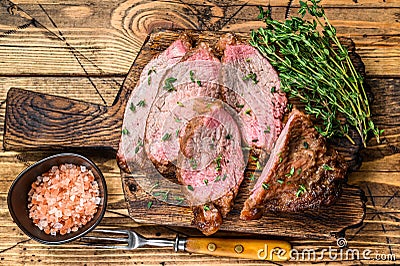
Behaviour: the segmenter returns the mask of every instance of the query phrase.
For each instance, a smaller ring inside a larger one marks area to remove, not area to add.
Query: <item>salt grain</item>
[[[29,212],[29,217],[33,219],[38,228],[46,233],[55,236],[58,232],[62,235],[76,231],[92,219],[97,211],[98,206],[101,202],[100,193],[98,184],[94,179],[93,173],[84,166],[78,166],[71,164],[66,164],[58,166],[53,166],[50,171],[37,177],[37,180],[32,184],[31,189],[28,194],[29,200],[28,204]]]

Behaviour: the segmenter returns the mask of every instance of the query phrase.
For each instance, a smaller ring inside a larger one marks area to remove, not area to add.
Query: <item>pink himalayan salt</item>
[[[37,226],[47,234],[55,235],[58,233],[62,235],[76,231],[82,226],[88,223],[94,216],[101,201],[99,187],[97,182],[94,177],[93,173],[84,166],[78,166],[71,164],[65,164],[58,166],[53,166],[51,170],[37,177],[37,180],[31,185],[31,189],[28,194],[29,198],[28,200],[29,216]]]

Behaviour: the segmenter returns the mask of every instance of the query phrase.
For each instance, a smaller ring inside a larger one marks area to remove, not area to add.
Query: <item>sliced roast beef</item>
[[[328,205],[334,202],[339,195],[341,190],[341,184],[344,180],[347,166],[341,159],[336,151],[327,148],[324,138],[318,134],[308,116],[298,110],[294,110],[290,115],[288,120],[282,132],[277,141],[269,159],[254,187],[249,198],[245,201],[240,218],[246,220],[256,219],[261,217],[264,211],[294,212],[323,205]]]
[[[194,218],[193,223],[205,234],[209,235],[218,230],[224,216],[230,211],[233,201],[243,177],[245,165],[241,148],[241,135],[236,122],[233,118],[234,110],[229,113],[224,107],[223,102],[219,101],[220,96],[220,63],[206,43],[200,43],[197,47],[188,53],[181,62],[165,75],[164,92],[159,94],[150,111],[147,122],[144,145],[149,158],[161,173],[168,174],[175,172],[178,182],[193,189],[188,191],[188,199],[193,207]]]
[[[204,108],[204,113],[190,121],[180,135],[180,145],[182,153],[181,157],[178,162],[177,176],[180,182],[186,186],[190,186],[192,190],[190,197],[193,207],[193,213],[194,215],[193,224],[206,235],[214,234],[219,228],[222,222],[222,218],[225,217],[232,207],[240,185],[243,179],[245,166],[244,158],[241,146],[241,135],[238,127],[234,119],[221,102],[217,101],[213,103],[202,102],[197,104],[198,108]],[[198,202],[204,202],[200,206]]]
[[[208,97],[216,99],[220,97],[220,91],[218,83],[220,62],[213,54],[207,43],[200,43],[197,47],[188,52],[182,60],[184,61],[166,73],[164,80],[160,85],[162,89],[152,107],[148,116],[144,143],[146,152],[148,157],[162,174],[173,174],[176,169],[175,165],[179,149],[175,133],[188,118],[186,116],[189,114],[185,108],[186,102],[199,97]],[[202,75],[207,75],[207,82],[200,83],[196,82]],[[169,141],[164,141],[167,136]],[[169,133],[172,136],[168,137]]]
[[[129,172],[127,161],[132,162],[136,161],[138,155],[142,150],[147,116],[152,103],[158,94],[159,84],[164,72],[178,63],[191,47],[191,40],[186,34],[182,34],[179,38],[171,44],[168,48],[153,59],[145,66],[141,74],[140,78],[132,92],[126,106],[122,131],[123,132],[117,155],[117,162],[120,168],[126,172]]]
[[[246,139],[250,146],[261,149],[268,153],[271,151],[276,140],[282,129],[282,119],[286,108],[287,100],[285,95],[280,89],[280,81],[277,73],[266,59],[253,47],[247,44],[238,42],[232,34],[225,34],[219,41],[217,45],[217,49],[224,51],[222,60],[223,66],[223,90],[224,100],[239,112],[242,120],[245,125],[242,133]]]

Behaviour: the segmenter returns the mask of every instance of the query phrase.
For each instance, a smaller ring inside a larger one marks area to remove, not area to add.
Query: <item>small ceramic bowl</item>
[[[63,153],[48,157],[37,162],[21,172],[10,187],[7,200],[9,211],[12,217],[21,230],[31,238],[41,243],[48,244],[61,244],[69,242],[81,237],[89,232],[97,226],[103,217],[106,209],[107,201],[107,191],[106,182],[100,170],[93,162],[81,155],[70,153]],[[75,232],[71,232],[64,235],[58,234],[54,236],[46,233],[38,228],[29,217],[28,202],[28,192],[30,191],[32,183],[36,181],[38,176],[50,170],[54,166],[58,166],[66,163],[85,166],[87,169],[92,171],[94,176],[97,181],[99,186],[101,202],[95,215],[92,220],[85,225],[81,227]]]

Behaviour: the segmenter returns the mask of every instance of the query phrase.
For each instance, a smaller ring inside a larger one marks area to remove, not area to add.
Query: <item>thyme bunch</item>
[[[262,55],[266,57],[279,73],[281,81],[281,89],[291,97],[297,97],[304,103],[306,113],[313,115],[322,121],[322,125],[316,127],[317,131],[322,135],[328,138],[335,136],[346,136],[354,145],[354,141],[349,135],[349,126],[354,126],[361,138],[363,145],[366,146],[367,136],[372,133],[376,137],[378,144],[380,140],[380,135],[384,132],[375,126],[371,117],[369,102],[363,84],[363,78],[356,70],[352,62],[347,49],[338,40],[335,27],[331,25],[323,9],[319,4],[321,0],[300,1],[299,16],[288,19],[282,22],[272,19],[270,9],[265,11],[260,7],[259,18],[265,22],[267,26],[252,31],[250,44],[258,49]],[[313,19],[305,21],[304,17],[308,13]],[[341,122],[340,116],[346,117],[346,122]]]

